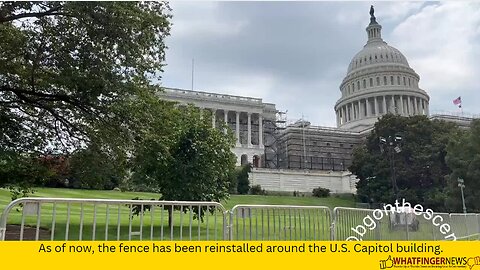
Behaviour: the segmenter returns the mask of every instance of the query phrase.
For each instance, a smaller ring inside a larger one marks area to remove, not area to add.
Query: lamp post
[[[381,153],[384,153],[386,148],[387,156],[390,160],[390,166],[392,186],[395,199],[398,199],[398,188],[396,179],[395,166],[395,153],[399,153],[402,151],[400,147],[401,146],[402,138],[400,135],[390,136],[388,137],[389,138],[379,137],[380,147]]]
[[[466,214],[467,213],[466,208],[464,196],[464,192],[463,191],[465,187],[464,182],[464,180],[460,178],[457,179],[458,183],[458,188],[459,186],[461,190],[462,200],[464,214]]]

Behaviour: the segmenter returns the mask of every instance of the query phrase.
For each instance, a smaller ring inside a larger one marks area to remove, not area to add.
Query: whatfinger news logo
[[[390,255],[386,260],[380,260],[380,269],[399,268],[467,268],[470,270],[480,270],[480,256],[472,257],[466,258],[468,257],[393,257]]]

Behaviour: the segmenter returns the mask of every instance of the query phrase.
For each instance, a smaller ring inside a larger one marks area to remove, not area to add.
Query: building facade
[[[232,150],[237,157],[237,165],[250,163],[258,167],[263,164],[262,159],[265,149],[264,139],[269,127],[275,121],[277,111],[274,104],[268,103],[264,103],[261,98],[255,98],[214,93],[171,88],[164,88],[164,91],[158,94],[163,98],[183,104],[192,104],[202,109],[208,110],[212,112],[212,127],[220,128],[222,122],[226,124],[234,133],[236,140],[236,145]]]

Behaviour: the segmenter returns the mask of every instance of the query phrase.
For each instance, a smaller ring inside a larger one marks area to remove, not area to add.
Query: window
[[[411,86],[411,81],[409,77],[408,80],[408,86]]]
[[[369,86],[372,87],[373,87],[373,78],[370,78],[369,81]]]
[[[330,143],[326,143],[327,146],[330,146]]]
[[[376,77],[376,83],[378,87],[380,84],[380,78],[378,77]]]
[[[387,78],[388,77],[384,76],[384,83],[383,81],[384,85],[387,85]]]
[[[340,147],[344,147],[344,145],[342,144],[340,144]]]
[[[403,84],[406,85],[406,79],[407,78],[403,77]]]
[[[357,81],[357,90],[360,90],[360,81]]]
[[[394,77],[392,76],[390,77],[391,85],[394,85]]]
[[[350,85],[348,85],[347,88],[348,88],[348,92],[346,93],[350,94],[351,89],[350,91]]]
[[[364,78],[363,83],[363,88],[366,88],[366,80]]]
[[[397,84],[400,85],[400,76],[397,76]]]
[[[376,61],[378,59],[376,54],[375,57]]]

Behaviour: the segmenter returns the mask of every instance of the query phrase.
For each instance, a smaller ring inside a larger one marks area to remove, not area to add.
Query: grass
[[[145,211],[143,215],[137,216],[130,215],[130,208],[123,204],[113,206],[72,203],[68,205],[64,203],[53,204],[48,203],[41,206],[41,219],[37,220],[37,215],[22,215],[22,212],[13,210],[9,216],[8,224],[21,224],[23,219],[25,226],[38,227],[47,230],[48,239],[52,238],[56,240],[115,239],[149,239],[160,240],[197,239],[222,239],[224,235],[223,228],[225,223],[235,225],[232,233],[235,239],[329,239],[329,231],[330,217],[325,211],[321,213],[312,209],[304,210],[292,210],[276,207],[249,210],[248,215],[234,213],[230,222],[230,216],[226,216],[224,221],[223,212],[217,209],[206,215],[202,223],[195,216],[198,209],[185,207],[173,212],[173,226],[168,226],[168,213],[167,208],[159,206],[152,211]],[[228,211],[238,204],[266,205],[326,206],[332,209],[337,206],[354,207],[353,196],[342,196],[325,198],[282,196],[232,195],[229,200],[221,203]],[[129,200],[136,197],[147,200],[158,198],[158,194],[150,193],[86,190],[43,188],[38,188],[31,197],[73,198],[106,199],[122,199]],[[8,191],[0,189],[0,210],[2,211],[11,199]],[[92,218],[96,212],[96,219]]]

